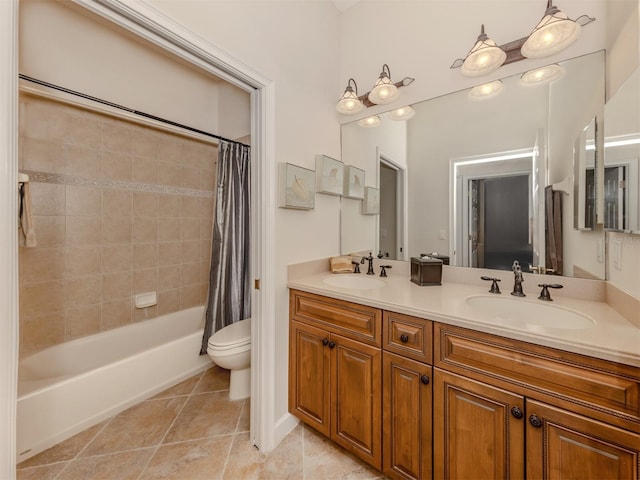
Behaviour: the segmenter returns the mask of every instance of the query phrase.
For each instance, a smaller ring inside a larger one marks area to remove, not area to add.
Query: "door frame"
[[[383,152],[379,147],[376,147],[376,153],[377,159],[376,166],[377,184],[380,189],[380,164],[382,163],[391,168],[397,172],[396,183],[396,260],[408,260],[408,213],[407,209],[408,201],[408,178],[405,166],[396,161],[388,155]],[[376,242],[376,246],[379,247],[379,239],[380,221],[379,214],[376,218],[376,229],[377,235]]]
[[[252,391],[250,435],[252,443],[265,453],[276,446],[275,409],[275,284],[275,131],[275,82],[197,35],[146,3],[133,0],[74,0],[75,4],[198,67],[220,77],[251,94],[252,198],[251,231],[252,235],[251,264],[253,278],[261,280],[259,290],[253,290],[252,305],[252,323]],[[0,102],[3,106],[0,121],[2,136],[0,179],[1,190],[0,207],[6,214],[0,224],[0,249],[3,265],[9,266],[0,270],[0,308],[3,333],[1,343],[0,388],[7,393],[0,398],[0,429],[8,434],[0,444],[0,478],[13,478],[15,474],[15,451],[18,345],[18,249],[15,228],[17,224],[17,162],[18,118],[18,0],[0,1],[0,17],[4,41],[0,43],[0,60],[6,67],[0,77]]]

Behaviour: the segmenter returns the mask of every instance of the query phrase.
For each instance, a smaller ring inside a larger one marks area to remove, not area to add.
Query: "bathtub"
[[[208,368],[211,364],[209,356],[199,356],[203,331],[202,325],[203,307],[199,306],[104,332],[61,344],[36,353],[19,361],[17,412],[17,441],[18,463],[143,400],[179,382]]]

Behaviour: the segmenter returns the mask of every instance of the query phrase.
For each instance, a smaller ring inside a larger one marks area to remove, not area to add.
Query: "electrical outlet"
[[[439,239],[442,240],[446,240],[446,231],[444,229],[440,229],[439,232]]]

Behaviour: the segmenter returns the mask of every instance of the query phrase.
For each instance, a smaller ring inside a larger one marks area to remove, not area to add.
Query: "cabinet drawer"
[[[456,327],[434,323],[434,365],[463,375],[492,383],[535,398],[555,400],[555,404],[578,411],[591,410],[590,415],[618,424],[635,431],[640,430],[640,368],[633,367],[571,353]]]
[[[358,341],[377,346],[381,346],[381,324],[382,312],[378,309],[305,292],[291,290],[290,297],[290,313],[291,319],[313,325]]]
[[[391,312],[383,311],[383,348],[388,351],[422,362],[432,364],[432,322],[428,320]]]

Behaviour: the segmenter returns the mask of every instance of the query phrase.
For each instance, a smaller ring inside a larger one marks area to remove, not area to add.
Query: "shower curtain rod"
[[[250,146],[240,142],[233,140],[211,133],[191,127],[156,116],[133,109],[111,102],[76,91],[25,75],[20,73],[18,78],[37,84],[86,99],[105,105],[134,114],[153,120],[180,128],[206,136],[230,143],[246,146]]]

